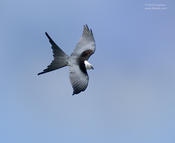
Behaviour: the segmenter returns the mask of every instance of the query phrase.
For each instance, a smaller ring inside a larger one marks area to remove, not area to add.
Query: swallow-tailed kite
[[[91,29],[89,29],[87,25],[84,25],[83,33],[80,39],[75,48],[70,56],[66,55],[62,49],[56,44],[48,34],[47,32],[45,33],[49,41],[52,46],[51,47],[53,52],[53,56],[54,58],[50,65],[45,69],[44,68],[43,72],[38,73],[38,75],[46,73],[63,67],[68,66],[69,66],[70,72],[70,81],[72,85],[73,90],[73,94],[71,95],[77,94],[83,91],[87,88],[89,79],[88,75],[87,70],[93,69],[93,67],[88,61],[89,57],[95,52],[96,47],[94,37]]]

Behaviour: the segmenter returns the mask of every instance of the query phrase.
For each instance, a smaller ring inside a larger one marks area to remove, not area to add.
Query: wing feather
[[[84,60],[88,60],[88,59],[95,51],[96,47],[94,37],[91,29],[89,29],[87,25],[84,25],[84,28],[83,33],[72,54],[72,56],[82,57],[83,55]]]
[[[71,95],[77,94],[83,91],[87,88],[89,79],[88,74],[81,71],[80,67],[78,65],[74,65],[70,67],[70,79],[72,86],[73,90],[73,94]]]

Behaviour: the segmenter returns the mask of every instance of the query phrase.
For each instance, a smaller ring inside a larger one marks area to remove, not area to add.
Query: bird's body
[[[90,30],[87,25],[84,25],[84,28],[82,36],[76,46],[76,47],[71,55],[71,56],[66,55],[62,49],[57,45],[56,44],[48,34],[46,31],[46,36],[47,36],[52,46],[54,60],[52,62],[43,72],[38,73],[38,75],[46,73],[63,67],[68,66],[69,66],[70,75],[70,79],[74,92],[73,90],[73,95],[79,93],[87,88],[89,79],[88,75],[87,70],[92,69],[93,69],[93,66],[87,61],[91,55],[95,52],[95,42],[91,28]]]

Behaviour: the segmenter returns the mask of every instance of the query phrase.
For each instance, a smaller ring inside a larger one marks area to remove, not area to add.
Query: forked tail
[[[64,52],[52,39],[48,34],[49,33],[45,32],[46,35],[49,40],[49,42],[50,42],[52,46],[51,47],[53,52],[53,56],[54,58],[50,65],[45,69],[44,68],[43,72],[38,73],[38,75],[42,74],[58,69],[68,65],[68,62],[69,56],[67,56]]]

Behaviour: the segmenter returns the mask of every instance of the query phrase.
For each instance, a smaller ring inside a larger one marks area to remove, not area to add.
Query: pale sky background
[[[169,0],[103,0],[26,0],[0,0],[0,63],[1,67],[0,74],[0,142],[4,143],[100,143],[175,143],[175,35],[175,0]],[[89,72],[90,79],[88,89],[77,96],[72,96],[72,89],[69,79],[68,67],[38,77],[37,73],[43,70],[52,60],[52,53],[49,42],[44,33],[47,31],[55,41],[67,54],[71,54],[82,33],[83,25],[88,24],[93,30],[97,47],[96,53],[90,58],[90,62],[94,65],[95,70]],[[145,4],[163,4],[169,7],[165,10],[145,10]]]

